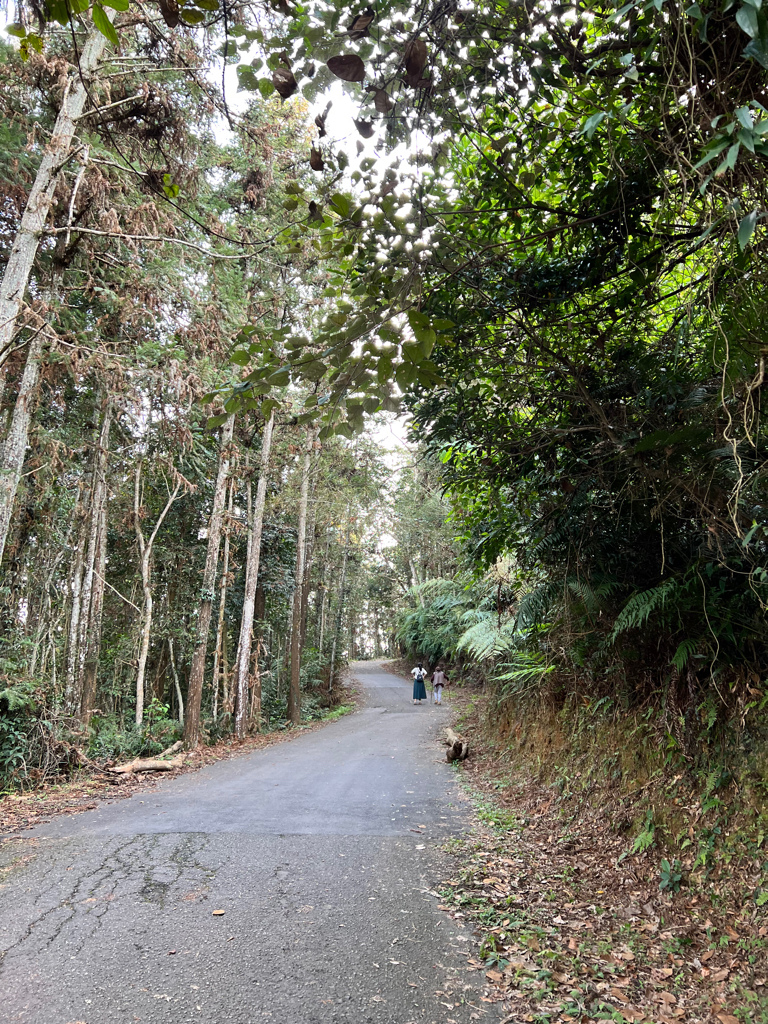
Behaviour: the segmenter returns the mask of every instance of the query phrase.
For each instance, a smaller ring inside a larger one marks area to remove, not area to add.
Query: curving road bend
[[[471,934],[438,909],[432,890],[445,872],[444,841],[465,829],[469,811],[435,740],[448,715],[447,708],[410,704],[410,685],[372,661],[352,666],[366,696],[364,709],[292,741],[214,765],[176,780],[165,780],[133,797],[30,830],[0,846],[0,1021],[15,1024],[263,1024],[445,1024],[500,1020],[502,1007],[481,1001],[482,975],[465,968]]]

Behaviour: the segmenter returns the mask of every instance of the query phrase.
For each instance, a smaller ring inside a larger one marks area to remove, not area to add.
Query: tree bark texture
[[[77,653],[77,686],[79,697],[78,712],[81,718],[90,718],[90,706],[95,695],[96,673],[100,644],[101,626],[101,617],[104,589],[102,564],[106,556],[106,510],[107,494],[106,475],[112,414],[112,404],[108,398],[104,402],[101,426],[93,466],[91,490],[91,512],[88,539],[81,594],[81,607]],[[86,686],[86,665],[92,678]]]
[[[345,541],[340,584],[337,619],[332,644],[332,648],[329,678],[329,696],[332,692],[334,680],[336,652],[343,616],[347,565],[350,541],[350,528],[348,523],[346,530]]]
[[[292,725],[300,725],[301,705],[300,674],[301,668],[301,643],[302,601],[304,578],[307,515],[310,477],[311,458],[316,432],[315,427],[308,427],[305,452],[303,457],[297,538],[297,556],[292,611],[291,639],[290,650],[291,669],[288,699],[288,716]]]
[[[245,738],[248,710],[248,688],[249,684],[253,626],[260,557],[261,541],[266,500],[266,492],[274,426],[274,411],[265,425],[262,441],[258,486],[249,531],[243,606],[239,639],[234,668],[235,690],[235,734],[238,739]]]
[[[209,522],[207,551],[198,613],[197,634],[190,672],[185,717],[185,745],[189,748],[197,748],[200,740],[200,722],[203,686],[209,629],[211,620],[220,543],[231,457],[231,449],[235,419],[231,415],[222,427],[220,455],[211,516]]]
[[[228,515],[227,524],[224,529],[224,545],[222,571],[220,583],[220,593],[212,678],[213,699],[212,706],[212,717],[215,722],[218,716],[218,710],[220,682],[223,682],[222,692],[226,693],[226,672],[222,673],[221,669],[225,660],[223,656],[224,646],[225,612],[228,582],[230,543],[234,490],[235,479],[231,479],[229,489],[229,498],[227,507]]]

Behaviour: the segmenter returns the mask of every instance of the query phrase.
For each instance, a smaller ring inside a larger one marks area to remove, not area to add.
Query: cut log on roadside
[[[153,771],[169,771],[182,767],[186,756],[183,752],[176,758],[165,760],[166,755],[174,753],[183,746],[183,741],[178,741],[162,752],[157,758],[137,758],[127,763],[107,769],[114,774],[126,774]]]
[[[445,742],[448,748],[446,754],[446,758],[449,763],[458,760],[464,760],[468,756],[469,748],[468,741],[455,732],[452,728],[445,729]]]

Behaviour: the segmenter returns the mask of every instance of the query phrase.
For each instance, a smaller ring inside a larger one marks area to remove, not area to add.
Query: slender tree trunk
[[[90,628],[88,636],[83,668],[82,697],[81,717],[84,724],[88,726],[96,699],[98,670],[101,642],[107,547],[107,537],[108,515],[105,489],[104,501],[102,505],[99,528],[96,577],[93,584],[91,603]]]
[[[134,523],[141,560],[141,570],[143,597],[142,624],[136,683],[136,698],[135,721],[136,725],[141,725],[143,720],[145,675],[150,641],[153,610],[153,598],[151,586],[151,558],[154,542],[161,525],[178,494],[182,483],[178,481],[155,525],[149,539],[145,539],[141,527],[140,511],[141,477],[142,466],[140,462],[136,470],[134,496]]]
[[[319,634],[318,651],[322,660],[325,625],[325,611],[327,595],[327,588],[323,583],[322,587],[320,613]]]
[[[337,645],[343,617],[346,576],[350,537],[350,528],[347,524],[340,585],[339,601],[336,626],[333,637],[329,679],[329,697],[332,691],[335,671],[335,662]]]
[[[266,492],[274,426],[274,411],[264,427],[261,447],[259,477],[249,534],[243,606],[238,647],[234,667],[235,705],[235,735],[239,740],[245,737],[248,708],[248,689],[249,685],[255,598],[258,580],[262,531],[266,499]]]
[[[227,484],[229,474],[234,423],[234,417],[230,416],[225,422],[221,434],[221,449],[211,517],[209,523],[207,552],[202,584],[202,590],[198,613],[196,642],[190,672],[185,720],[185,744],[189,749],[197,748],[200,740],[200,721],[206,654],[213,602]]]
[[[81,607],[77,659],[78,690],[80,699],[78,711],[82,719],[92,702],[90,694],[86,695],[86,662],[93,663],[94,655],[97,664],[100,643],[101,613],[104,589],[103,572],[99,572],[100,557],[105,546],[106,504],[107,495],[106,474],[112,414],[112,402],[107,398],[105,402],[97,450],[95,454],[91,492],[91,517],[81,597]],[[95,677],[93,691],[95,696]]]
[[[0,284],[0,360],[4,357],[13,343],[18,316],[23,304],[32,269],[59,177],[67,161],[77,120],[83,110],[88,94],[88,81],[99,62],[106,43],[104,35],[92,26],[80,55],[78,63],[65,87],[61,106],[50,141],[46,147]],[[29,343],[26,363],[10,426],[0,461],[0,561],[3,556],[27,445],[33,397],[37,385],[44,342],[43,331],[36,331]],[[0,399],[4,390],[5,372],[0,374]]]
[[[180,724],[184,726],[184,703],[178,675],[175,663],[172,638],[168,637],[168,645],[170,662],[174,683],[178,707],[178,716]]]
[[[70,591],[71,599],[64,682],[64,710],[67,715],[74,715],[78,713],[80,704],[80,694],[77,686],[78,676],[78,642],[80,634],[80,619],[82,608],[81,600],[86,546],[86,537],[87,497],[81,500],[78,517],[81,521],[78,531],[79,535],[70,578]]]
[[[307,427],[306,446],[303,461],[300,493],[295,581],[292,608],[292,618],[290,652],[291,668],[288,702],[288,716],[292,725],[300,725],[301,705],[300,674],[301,668],[301,644],[302,598],[304,579],[307,516],[310,476],[311,456],[316,435],[316,427]]]
[[[228,510],[228,521],[224,531],[224,546],[222,572],[220,584],[220,594],[212,679],[213,695],[212,717],[215,722],[218,716],[218,699],[220,684],[220,670],[222,663],[223,643],[227,589],[227,581],[229,566],[230,540],[234,489],[234,479],[230,480]]]

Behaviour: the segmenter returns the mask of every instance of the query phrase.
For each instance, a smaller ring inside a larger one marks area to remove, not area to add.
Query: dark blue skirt
[[[425,685],[423,679],[417,679],[414,681],[413,694],[413,700],[423,700],[427,698]]]

